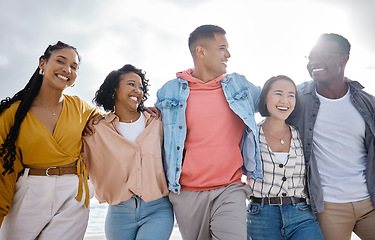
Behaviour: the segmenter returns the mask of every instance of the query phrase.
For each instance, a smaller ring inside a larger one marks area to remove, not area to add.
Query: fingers
[[[90,119],[87,123],[84,129],[82,134],[83,136],[92,135],[95,133],[95,129],[94,125],[97,125],[103,118],[104,120],[104,116],[100,115],[96,116]]]
[[[159,119],[160,118],[161,120],[161,112],[155,107],[146,107],[145,109],[150,115],[151,113],[151,116],[157,119]]]

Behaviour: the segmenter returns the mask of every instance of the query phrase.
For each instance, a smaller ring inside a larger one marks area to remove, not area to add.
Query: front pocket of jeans
[[[310,205],[309,205],[305,203],[299,203],[295,206],[297,206],[298,210],[303,211],[311,210],[310,209]]]
[[[252,215],[254,215],[259,214],[260,210],[260,205],[255,203],[249,203],[248,209],[247,210],[247,214]]]

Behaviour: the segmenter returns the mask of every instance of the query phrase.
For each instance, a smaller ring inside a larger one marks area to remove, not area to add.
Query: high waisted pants
[[[59,176],[34,176],[28,175],[28,170],[26,167],[24,175],[19,178],[17,182],[11,208],[9,214],[5,217],[0,230],[0,240],[31,240],[35,239],[44,240],[44,239],[75,240],[83,239],[88,222],[89,210],[84,204],[84,196],[80,203],[75,198],[78,192],[78,186],[79,180],[77,175],[70,174]],[[93,197],[93,187],[89,182],[90,192],[90,197]]]

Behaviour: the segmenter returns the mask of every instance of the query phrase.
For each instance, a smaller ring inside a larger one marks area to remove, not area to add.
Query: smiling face
[[[132,111],[137,111],[138,106],[142,100],[143,96],[143,87],[141,77],[137,74],[133,72],[129,72],[129,73],[122,74],[119,80],[119,84],[117,89],[114,91],[116,92],[115,107],[116,109],[120,108],[124,108],[128,109]]]
[[[54,89],[63,90],[68,87],[74,84],[77,76],[77,72],[79,60],[77,53],[73,49],[67,48],[62,48],[64,49],[57,50],[51,53],[51,55],[48,60],[42,59],[39,65],[40,69],[42,69],[44,73],[43,78],[43,84],[44,84]]]
[[[294,109],[296,102],[296,90],[294,85],[290,80],[281,79],[272,83],[267,94],[265,101],[266,106],[269,113],[269,117],[278,119],[282,120],[286,120],[291,113]]]
[[[320,41],[313,47],[308,58],[310,59],[307,65],[307,69],[309,73],[313,80],[319,83],[332,83],[338,81],[342,81],[344,76],[344,72],[346,64],[349,58],[348,54],[343,53],[343,51],[337,42],[333,41]]]
[[[224,34],[215,33],[215,39],[209,39],[204,42],[202,48],[202,59],[203,65],[208,74],[215,78],[221,75],[226,73],[227,64],[228,60],[231,56],[228,47],[228,43],[226,38]]]

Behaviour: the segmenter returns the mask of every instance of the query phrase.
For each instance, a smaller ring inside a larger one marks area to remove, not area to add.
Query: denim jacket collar
[[[311,84],[308,84],[306,87],[302,89],[302,92],[304,95],[309,94],[313,94],[311,95],[316,96],[315,91],[317,83],[315,81],[311,81]],[[346,81],[346,84],[348,84],[350,88],[350,92],[353,93],[356,91],[362,90],[364,87],[357,81]]]

